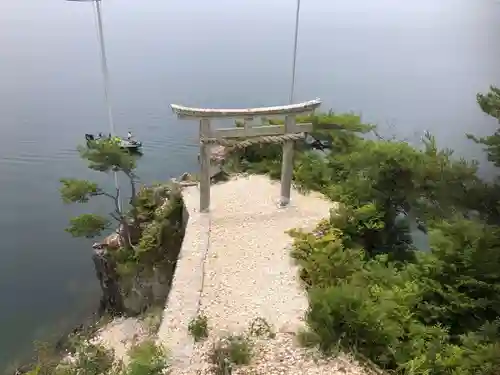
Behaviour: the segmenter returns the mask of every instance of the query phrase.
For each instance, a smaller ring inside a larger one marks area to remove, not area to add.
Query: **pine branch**
[[[92,214],[85,214],[72,218],[70,221],[70,226],[65,230],[75,237],[81,237],[92,238],[101,235],[103,231],[109,228],[111,224],[107,218],[98,215]]]

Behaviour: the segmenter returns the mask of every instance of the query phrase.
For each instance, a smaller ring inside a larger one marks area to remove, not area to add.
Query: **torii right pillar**
[[[293,176],[293,167],[294,145],[295,141],[286,141],[283,143],[282,158],[281,183],[281,191],[279,205],[281,207],[285,207],[290,203],[291,191],[292,180]],[[296,119],[295,115],[287,115],[285,118],[285,134],[292,133],[295,127],[296,123]]]

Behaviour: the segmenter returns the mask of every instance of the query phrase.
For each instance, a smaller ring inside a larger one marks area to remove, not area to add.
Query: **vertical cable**
[[[109,73],[107,63],[107,58],[104,39],[103,29],[100,0],[94,0],[95,7],[94,8],[97,30],[100,48],[101,66],[102,73],[104,86],[104,93],[108,116],[108,121],[110,129],[111,135],[115,137],[115,129],[112,110],[110,97],[109,82]],[[119,181],[117,172],[113,171],[115,186],[117,192],[118,198],[118,207],[122,212],[122,205],[120,193]]]
[[[298,44],[298,34],[299,26],[300,6],[301,0],[297,0],[296,15],[295,25],[294,48],[293,53],[292,74],[292,78],[290,94],[289,101],[290,104],[293,104],[294,98],[295,81],[296,71],[296,63]]]
[[[94,0],[97,30],[99,41],[100,46],[101,66],[104,84],[104,92],[108,115],[108,120],[111,132],[114,137],[115,131],[112,110],[109,89],[109,73],[107,63],[107,58],[103,32],[102,18],[101,11],[100,0]]]

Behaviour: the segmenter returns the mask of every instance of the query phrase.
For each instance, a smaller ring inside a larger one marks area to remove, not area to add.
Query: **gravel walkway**
[[[227,183],[216,185],[211,189],[214,205],[210,235],[210,247],[205,268],[205,282],[200,306],[214,329],[222,334],[226,332],[237,333],[245,330],[254,318],[263,317],[279,330],[286,324],[292,330],[297,328],[308,305],[306,296],[297,279],[297,270],[290,259],[288,248],[293,241],[285,231],[296,227],[313,228],[318,222],[329,214],[331,203],[316,196],[293,195],[291,206],[283,209],[278,208],[276,204],[279,193],[280,185],[263,176],[254,175],[247,178],[239,178]]]
[[[368,369],[360,364],[350,356],[339,352],[337,356],[326,358],[315,349],[306,349],[299,347],[294,334],[286,333],[277,333],[273,339],[260,339],[252,338],[252,355],[251,363],[243,366],[234,366],[231,375],[381,375]],[[214,375],[213,367],[210,363],[208,356],[216,338],[212,338],[200,344],[196,344],[194,352],[197,362],[190,367],[173,373],[177,375]]]
[[[174,361],[173,374],[189,374],[199,367],[202,354],[199,347],[194,347],[187,331],[187,325],[198,309],[207,316],[211,336],[215,337],[244,332],[256,317],[263,318],[280,332],[296,332],[301,325],[304,314],[308,306],[307,298],[298,281],[297,270],[288,254],[292,240],[286,231],[297,227],[311,229],[322,219],[328,216],[332,203],[315,194],[304,196],[293,190],[291,205],[286,208],[277,208],[280,185],[263,176],[253,175],[246,177],[239,177],[227,182],[213,185],[211,189],[211,210],[209,214],[198,214],[198,186],[189,187],[184,190],[184,198],[190,217],[185,240],[175,277],[172,292],[164,316],[164,321],[159,333],[160,340],[170,349]],[[313,373],[338,373],[329,371]]]

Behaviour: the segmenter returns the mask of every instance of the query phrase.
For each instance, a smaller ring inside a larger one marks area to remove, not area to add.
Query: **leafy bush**
[[[300,345],[306,348],[310,348],[318,346],[321,344],[321,337],[313,331],[309,329],[307,329],[301,328],[297,333],[297,339]]]
[[[499,371],[500,337],[496,321],[500,315],[499,283],[500,271],[499,233],[497,229],[478,222],[464,219],[447,220],[434,223],[430,231],[432,249],[431,253],[417,253],[411,262],[393,262],[389,254],[371,255],[364,250],[362,234],[366,236],[365,220],[372,221],[372,215],[358,216],[358,220],[338,214],[320,223],[313,233],[294,231],[295,245],[292,254],[301,266],[301,275],[309,290],[310,308],[306,318],[309,326],[319,340],[319,346],[326,351],[336,349],[339,344],[347,348],[354,348],[382,367],[401,370],[408,374],[441,374],[494,373]],[[491,335],[481,334],[488,326]],[[354,222],[357,233],[352,232]]]
[[[188,329],[189,332],[196,342],[198,342],[208,337],[208,318],[204,315],[200,314],[194,318],[189,322]]]
[[[311,234],[300,234],[296,240],[295,256],[301,254],[302,273],[307,270],[310,306],[307,316],[309,327],[319,339],[319,344],[324,351],[336,349],[339,344],[347,348],[353,347],[382,367],[401,370],[408,374],[445,374],[498,373],[500,369],[500,346],[498,324],[499,313],[498,280],[500,274],[497,235],[478,223],[464,221],[460,222],[444,222],[431,230],[432,253],[417,255],[415,262],[402,264],[390,262],[388,254],[367,258],[362,249],[355,250],[343,247],[336,227],[316,238]],[[312,246],[307,250],[306,241]],[[319,227],[324,230],[324,222]],[[460,237],[468,242],[460,242]]]
[[[162,375],[167,365],[166,357],[164,351],[151,340],[147,340],[132,348],[129,353],[130,357],[130,362],[125,371],[125,375]]]
[[[323,155],[309,152],[304,144],[297,144],[294,165],[294,183],[301,191],[318,190],[341,205],[312,232],[290,231],[295,240],[292,255],[300,267],[300,275],[309,293],[310,308],[307,314],[308,330],[298,336],[307,345],[317,344],[326,352],[332,351],[341,346],[355,349],[382,367],[408,374],[442,375],[500,374],[500,290],[500,219],[500,186],[482,181],[477,175],[477,163],[456,158],[451,150],[438,148],[434,137],[426,133],[422,140],[422,147],[413,147],[405,142],[381,139],[367,139],[364,135],[374,127],[362,124],[358,116],[344,116],[328,113],[300,120],[313,122],[315,134],[332,141],[332,153]],[[253,146],[237,155],[245,171],[279,176],[280,147],[271,150]],[[432,249],[426,253],[418,252],[412,242],[408,225],[417,220],[428,232]],[[483,107],[495,117],[498,113],[498,91],[490,95],[478,97]],[[492,162],[495,156],[496,138],[478,140],[487,146]],[[401,216],[408,216],[410,220],[400,220]]]
[[[183,225],[181,221],[183,213],[183,203],[180,191],[169,185],[165,184],[141,188],[137,194],[135,207],[139,223],[140,231],[137,242],[134,246],[127,248],[123,247],[110,253],[117,265],[117,271],[119,275],[125,278],[135,274],[140,270],[149,271],[155,266],[164,265],[176,258],[165,250],[179,249],[183,236]],[[165,198],[169,200],[166,204]]]
[[[52,374],[53,375],[86,375],[109,374],[115,369],[114,364],[114,353],[99,345],[92,344],[85,341],[79,343],[77,350],[72,356],[74,360],[64,361],[57,366]]]
[[[257,316],[250,324],[249,328],[249,332],[251,336],[270,338],[275,338],[276,335],[272,327],[264,318],[258,317]]]
[[[450,334],[459,335],[478,330],[486,322],[490,322],[500,318],[500,228],[490,226],[478,221],[458,219],[436,223],[430,232],[430,238],[433,251],[429,256],[423,257],[420,263],[421,273],[425,280],[422,302],[419,306],[419,315],[426,324],[444,324],[450,328]]]
[[[81,375],[86,375],[105,374],[111,370],[113,366],[114,356],[113,352],[106,349],[99,345],[87,344],[83,344],[81,348],[77,351],[76,356],[77,359],[75,367],[78,369],[76,374]]]
[[[229,336],[221,339],[218,342],[214,343],[209,355],[209,361],[212,365],[212,370],[215,375],[231,375],[234,365],[244,365],[249,364],[252,356],[252,343],[244,336]]]

